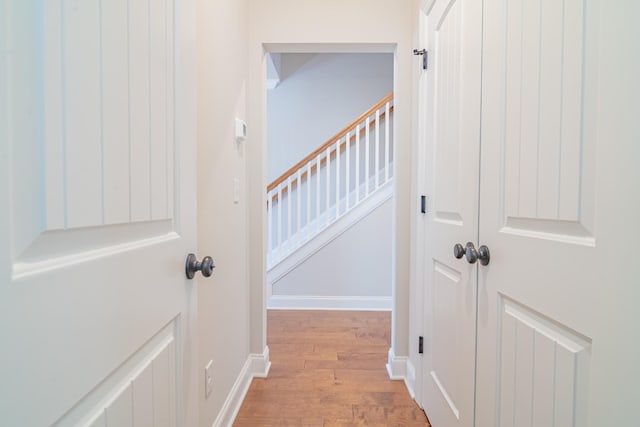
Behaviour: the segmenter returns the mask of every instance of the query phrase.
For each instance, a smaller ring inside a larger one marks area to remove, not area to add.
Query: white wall
[[[246,118],[246,97],[248,25],[247,4],[245,0],[198,0],[198,218],[198,258],[208,255],[212,256],[216,264],[213,276],[207,279],[198,276],[199,349],[198,386],[200,426],[211,427],[249,356],[249,292],[247,276],[247,259],[248,243],[247,228],[248,206],[245,189],[245,177],[246,161],[244,147],[234,142],[234,117]],[[204,367],[209,360],[213,360],[213,393],[208,399],[204,399]],[[240,204],[233,203],[233,178],[240,180]]]
[[[339,304],[344,301],[348,307],[366,308],[367,300],[372,298],[376,300],[388,298],[390,307],[392,291],[391,285],[392,281],[391,263],[392,245],[392,199],[388,199],[361,220],[282,277],[274,281],[272,285],[273,300],[285,298],[283,305],[298,308],[314,307],[305,304],[305,300],[313,302],[313,297],[326,297],[322,302]],[[349,305],[349,300],[357,302]],[[289,297],[298,297],[293,300]]]
[[[340,53],[285,53],[280,56],[280,82],[277,87],[267,92],[267,181],[271,182],[308,154],[341,130],[391,91],[393,87],[393,53],[362,53],[358,54]]]
[[[414,22],[418,5],[416,0],[353,0],[346,2],[342,0],[327,0],[320,2],[292,0],[249,0],[250,20],[248,100],[249,147],[247,154],[249,202],[252,207],[249,220],[250,243],[251,329],[251,350],[258,353],[265,343],[264,293],[266,288],[265,267],[265,235],[266,213],[264,202],[266,179],[266,79],[265,50],[284,52],[394,52],[395,142],[394,162],[396,169],[393,217],[395,232],[392,238],[392,261],[395,269],[392,274],[394,284],[393,295],[392,345],[397,356],[408,355],[410,229],[410,211],[414,199],[411,193],[412,100],[413,96],[412,70],[417,64],[412,54]]]

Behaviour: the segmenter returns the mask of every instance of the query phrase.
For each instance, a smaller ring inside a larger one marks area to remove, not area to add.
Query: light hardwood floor
[[[268,327],[267,338],[272,366],[267,379],[254,379],[234,424],[239,427],[252,426],[430,426],[426,416],[410,397],[402,381],[390,381],[385,368],[390,341],[390,312],[318,311],[267,311]]]

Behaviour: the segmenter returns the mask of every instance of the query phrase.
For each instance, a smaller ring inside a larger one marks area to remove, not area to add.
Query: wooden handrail
[[[339,132],[329,139],[324,143],[277,178],[267,186],[267,192],[272,190],[285,181],[302,167],[333,144],[337,142],[344,137],[348,133],[354,130],[359,123],[374,113],[384,105],[393,99],[393,92],[391,92],[382,99]],[[302,171],[301,176],[306,175],[306,171]],[[390,112],[393,111],[393,106],[390,107]],[[339,145],[338,149],[341,149],[342,144]],[[350,139],[355,139],[355,134]],[[312,165],[313,170],[317,165]],[[384,115],[384,112],[380,117],[381,119]],[[370,125],[373,125],[373,121]]]
[[[338,148],[343,152],[346,151],[346,140],[345,142],[340,143]],[[310,168],[311,173],[317,169],[317,164],[313,163]],[[326,163],[327,159],[325,157],[321,159],[320,164],[321,168]],[[301,173],[301,180],[307,175],[307,170],[303,169]],[[334,159],[336,156],[336,150],[333,150],[330,155],[330,159]],[[356,136],[354,132],[349,139],[352,145]],[[293,180],[291,184],[292,189],[297,186],[297,180]],[[272,201],[277,201],[279,196],[275,193],[272,197]],[[383,119],[387,113],[383,112],[379,115],[379,119]],[[289,188],[285,187],[282,190],[282,194],[286,194]],[[371,128],[375,127],[375,122],[371,122],[369,126]],[[394,109],[393,104],[389,109],[390,114]],[[271,192],[271,189],[267,190]],[[293,173],[290,175],[293,176]]]

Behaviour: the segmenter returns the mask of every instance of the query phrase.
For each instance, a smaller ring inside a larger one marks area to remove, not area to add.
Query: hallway
[[[267,338],[272,364],[268,379],[254,379],[236,419],[234,426],[348,426],[357,425],[380,426],[429,426],[428,420],[409,395],[402,381],[390,381],[385,367],[390,340],[391,312],[353,311],[270,311],[267,315]]]

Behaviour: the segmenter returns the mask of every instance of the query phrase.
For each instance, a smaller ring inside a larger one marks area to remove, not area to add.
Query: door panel
[[[504,136],[501,149],[504,154],[500,167],[502,176],[501,197],[504,202],[505,232],[537,236],[542,239],[581,241],[585,244],[592,244],[593,222],[593,139],[583,138],[584,60],[584,6],[582,1],[551,2],[511,1],[504,11],[504,24],[492,31],[501,31],[503,39],[496,53],[502,58],[504,70],[499,71],[504,78],[499,84],[499,94],[504,97]],[[488,103],[495,105],[499,99],[492,95]]]
[[[433,31],[433,48],[435,72],[434,97],[435,95],[434,122],[435,188],[437,192],[434,196],[435,221],[446,222],[459,226],[463,224],[463,185],[466,165],[458,161],[464,154],[464,141],[460,134],[460,113],[461,91],[460,84],[461,72],[460,68],[462,51],[461,38],[462,2],[456,0],[449,3],[441,16],[429,18],[429,22],[436,25]],[[438,2],[437,5],[442,4],[447,2]]]
[[[47,32],[42,54],[43,91],[41,117],[43,127],[33,144],[14,150],[13,165],[32,165],[41,167],[14,168],[13,195],[25,193],[25,183],[33,185],[26,192],[34,194],[26,200],[22,195],[13,201],[15,232],[14,246],[17,256],[15,267],[21,274],[36,272],[43,260],[50,264],[51,258],[76,254],[124,243],[137,242],[144,238],[164,236],[175,230],[173,188],[174,117],[171,111],[173,90],[172,69],[173,33],[166,23],[172,21],[172,9],[144,10],[138,19],[160,21],[162,30],[150,38],[149,29],[139,24],[137,32],[144,30],[146,36],[141,52],[137,52],[136,61],[129,61],[129,52],[134,50],[134,31],[126,41],[127,16],[131,15],[125,1],[118,9],[116,1],[105,6],[104,17],[100,20],[98,2],[77,1],[64,5],[47,2],[43,14],[43,25]],[[156,63],[152,73],[148,65],[154,55]],[[144,87],[141,95],[133,87]]]
[[[574,425],[576,419],[574,415],[585,414],[585,400],[573,391],[579,390],[588,380],[591,344],[590,340],[503,296],[500,301],[499,324],[500,331],[499,336],[500,380],[499,425],[538,425],[542,426],[561,425]]]
[[[640,233],[637,218],[640,213],[637,162],[639,154],[637,123],[628,118],[637,116],[638,86],[634,77],[640,67],[637,54],[632,58],[617,44],[638,37],[637,25],[624,16],[637,14],[638,5],[610,9],[597,0],[560,2],[484,0],[483,83],[480,224],[480,242],[491,249],[491,264],[478,267],[477,425],[488,426],[557,425],[568,426],[635,425],[637,398],[639,336],[633,314],[640,295],[636,270],[619,250],[634,245]]]
[[[458,380],[460,362],[452,363],[452,355],[458,354],[461,345],[460,340],[465,338],[465,331],[468,320],[465,316],[460,316],[459,312],[465,312],[464,302],[460,297],[472,294],[465,292],[461,273],[434,260],[433,273],[431,283],[432,293],[427,297],[433,301],[437,301],[433,308],[433,315],[431,327],[432,334],[429,346],[435,349],[431,352],[431,369],[429,373],[439,393],[443,397],[452,413],[458,419],[461,411],[457,407],[460,403],[461,384]]]
[[[0,286],[1,338],[4,345],[1,360],[0,414],[10,425],[84,425],[108,420],[107,425],[174,425],[194,417],[184,399],[193,390],[193,336],[185,333],[193,328],[192,310],[195,288],[184,278],[184,258],[195,246],[195,180],[192,172],[195,162],[193,77],[196,68],[188,50],[176,48],[186,41],[184,22],[175,27],[176,9],[183,20],[194,19],[190,2],[56,1],[45,2],[1,0],[0,12],[12,25],[1,24],[2,72],[0,81],[2,97],[0,140],[3,151],[0,180],[2,202],[9,214],[0,217],[2,229],[10,231],[0,244],[3,258]],[[154,424],[136,420],[149,419],[149,411],[155,412]]]
[[[138,426],[167,426],[176,425],[177,399],[176,391],[178,374],[176,370],[176,347],[178,322],[171,322],[116,369],[100,384],[90,392],[61,419],[56,422],[56,426],[88,425],[117,426],[125,425]]]
[[[476,293],[477,278],[473,267],[464,260],[454,259],[452,248],[458,242],[464,244],[476,237],[478,212],[478,185],[472,177],[478,175],[479,150],[481,2],[473,0],[435,1],[427,16],[427,41],[430,63],[426,75],[426,84],[422,88],[427,103],[424,115],[425,125],[426,181],[425,186],[430,205],[425,221],[425,256],[424,265],[425,349],[423,370],[422,403],[433,425],[454,426],[472,426],[474,393]]]

